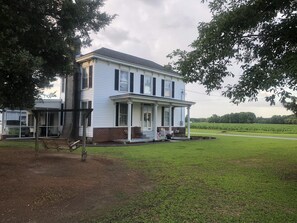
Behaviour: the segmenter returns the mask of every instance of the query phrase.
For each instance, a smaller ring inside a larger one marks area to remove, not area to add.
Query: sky
[[[82,49],[82,54],[104,47],[150,60],[163,65],[167,64],[170,60],[166,56],[176,49],[186,50],[190,50],[189,45],[197,38],[198,34],[197,27],[200,22],[207,22],[211,20],[211,15],[207,5],[198,0],[129,0],[125,1],[121,0],[107,0],[102,10],[108,13],[117,15],[110,25],[96,34],[91,34],[92,42],[92,46]],[[186,100],[197,103],[191,108],[191,117],[209,117],[214,114],[220,115],[239,112],[254,112],[257,116],[270,117],[273,115],[288,115],[292,113],[288,111],[279,104],[271,106],[265,100],[265,93],[260,93],[258,102],[246,103],[238,105],[230,104],[230,100],[224,97],[217,91],[207,95],[203,86],[196,83],[186,85]],[[238,78],[240,71],[236,66],[232,68]],[[235,82],[230,79],[229,82]]]

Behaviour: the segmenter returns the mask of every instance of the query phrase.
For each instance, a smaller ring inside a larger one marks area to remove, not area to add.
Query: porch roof
[[[128,94],[123,94],[111,96],[109,98],[115,102],[135,102],[153,104],[164,105],[168,105],[176,107],[189,107],[195,104],[195,102],[182,100],[175,99],[171,98],[163,97],[159,97],[155,96],[130,93],[126,93]]]

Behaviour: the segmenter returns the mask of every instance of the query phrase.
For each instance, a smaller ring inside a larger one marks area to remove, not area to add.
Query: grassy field
[[[129,202],[124,206],[117,206],[111,212],[107,212],[103,218],[93,220],[93,222],[198,222],[297,222],[297,141],[219,136],[215,140],[203,141],[177,142],[121,147],[96,147],[88,148],[88,154],[98,154],[104,157],[118,158],[131,168],[141,172],[149,178],[153,186],[151,191],[140,194],[136,197],[130,198],[124,194],[118,195]],[[0,147],[4,145],[15,147],[16,143],[6,142],[0,142]]]
[[[202,123],[192,123],[191,125],[191,129],[215,130],[225,131],[238,132],[244,132],[263,133],[284,134],[297,134],[297,125],[281,124],[259,124],[255,123],[253,124],[223,123],[206,123],[200,122]]]
[[[226,137],[221,136],[217,139],[209,141],[199,141],[156,144],[149,144],[142,146],[107,148],[90,148],[89,152],[108,157],[116,157],[125,161],[130,167],[144,172],[155,185],[154,190],[131,200],[128,205],[116,208],[101,219],[94,220],[94,222],[297,222],[297,146],[296,141],[288,141],[265,139],[254,139]]]

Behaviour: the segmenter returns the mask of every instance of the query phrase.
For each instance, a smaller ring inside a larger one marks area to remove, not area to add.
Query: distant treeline
[[[239,113],[234,113],[228,114],[221,116],[215,115],[215,114],[208,118],[191,118],[192,123],[193,122],[199,122],[220,123],[253,123],[272,124],[297,124],[297,118],[295,115],[283,116],[279,115],[275,115],[270,118],[256,117],[255,113],[249,112],[241,112]]]

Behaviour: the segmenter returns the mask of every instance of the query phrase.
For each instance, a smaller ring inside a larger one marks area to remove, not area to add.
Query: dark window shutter
[[[175,83],[176,82],[172,81],[172,98],[176,97],[175,96]]]
[[[166,80],[162,79],[161,86],[161,96],[164,97],[164,92],[165,88],[164,90],[165,85],[165,81]]]
[[[89,66],[89,78],[88,76],[89,80],[89,88],[92,88],[93,82],[93,66]]]
[[[60,119],[60,125],[62,126],[64,123],[64,115],[63,108],[64,110],[64,105],[62,102],[61,106]]]
[[[164,126],[164,115],[165,109],[166,108],[162,107],[161,121],[161,126]]]
[[[140,78],[140,93],[143,94],[144,92],[144,75],[141,75]]]
[[[119,103],[116,103],[116,111],[115,116],[116,114],[115,121],[115,126],[118,126],[119,122]]]
[[[171,126],[174,126],[174,107],[172,107],[171,116],[172,114],[171,121]]]
[[[88,122],[87,126],[91,126],[91,112],[88,117]],[[92,101],[88,101],[88,109],[91,109],[92,107]]]
[[[153,94],[155,97],[156,93],[156,78],[153,78]]]
[[[114,89],[114,90],[118,91],[119,89],[119,70],[117,69],[115,69],[115,80],[114,84],[115,82]]]
[[[134,92],[134,73],[130,73],[130,92]]]

